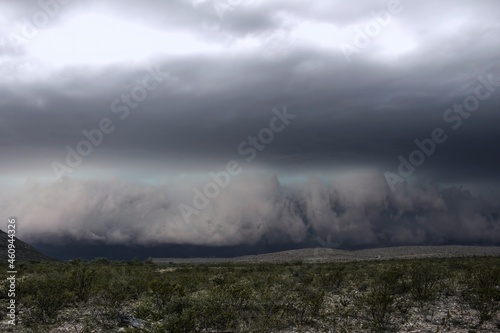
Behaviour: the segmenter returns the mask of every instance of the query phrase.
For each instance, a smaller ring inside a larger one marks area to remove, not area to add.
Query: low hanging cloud
[[[0,3],[0,122],[0,215],[19,218],[18,236],[28,241],[50,244],[85,243],[131,245],[191,244],[205,246],[280,243],[317,246],[317,235],[347,247],[368,245],[468,243],[499,244],[500,157],[498,153],[500,112],[499,1],[362,0],[351,2],[315,0],[187,1],[29,0]],[[193,188],[204,188],[200,179],[232,160],[238,160],[244,171],[186,223],[178,205],[193,202]],[[270,124],[274,109],[286,106],[297,118],[264,147],[250,164],[238,149],[240,142],[248,142]],[[480,101],[471,113],[457,108],[477,95]],[[53,163],[68,165],[60,182]],[[383,174],[398,176],[393,193]],[[435,139],[434,130],[439,128],[448,136],[445,143]],[[69,151],[82,153],[71,166],[68,162]],[[343,44],[357,47],[347,60]],[[402,172],[401,161],[414,171]],[[154,67],[158,85],[149,77]]]
[[[328,235],[346,247],[372,245],[465,243],[494,244],[500,242],[500,204],[490,198],[496,193],[473,194],[470,190],[455,187],[441,188],[429,183],[416,187],[408,187],[392,193],[379,173],[365,172],[330,181],[314,176],[293,185],[282,184],[276,176],[268,174],[244,174],[236,178],[213,200],[208,208],[193,216],[191,223],[185,223],[177,208],[178,203],[188,198],[191,189],[187,185],[157,186],[114,180],[76,180],[67,178],[51,184],[28,182],[18,192],[9,194],[9,199],[4,198],[1,210],[18,212],[19,236],[29,241],[50,244],[86,243],[124,245],[149,245],[182,244],[214,246],[252,245],[264,240],[276,243],[306,244],[319,235]]]

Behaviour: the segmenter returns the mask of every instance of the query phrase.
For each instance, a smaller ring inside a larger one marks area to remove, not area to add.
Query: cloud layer
[[[348,245],[459,242],[500,243],[498,197],[500,187],[499,168],[500,46],[499,1],[483,0],[473,2],[439,1],[353,1],[287,1],[283,0],[211,1],[64,1],[50,0],[0,4],[0,168],[1,214],[17,216],[25,227],[19,233],[38,242],[94,241],[109,244],[172,244],[221,245],[255,244],[264,239],[275,242],[308,243],[317,235],[329,234]],[[244,171],[187,225],[179,213],[178,204],[192,201],[194,187],[203,185],[209,172],[223,169],[229,160],[238,160]],[[384,178],[384,172],[397,173],[401,156],[408,161],[417,147],[414,140],[427,140],[438,127],[448,136],[393,194]],[[297,117],[262,149],[250,164],[237,148],[269,126],[275,108],[285,107]],[[77,152],[87,133],[102,128],[103,121],[114,127],[73,167],[68,164],[68,147]],[[473,112],[458,113],[455,107],[475,95],[480,84],[482,93],[489,92]],[[360,34],[366,34],[371,23],[381,28],[360,47]],[[72,169],[58,182],[53,163]],[[359,49],[348,60],[341,46],[347,44]],[[387,17],[390,6],[397,6],[398,12]]]
[[[484,189],[473,192],[457,187],[442,188],[430,183],[418,188],[407,188],[394,193],[389,190],[382,176],[366,172],[362,174],[353,174],[334,181],[326,181],[316,177],[290,185],[281,184],[276,176],[260,174],[245,174],[231,180],[231,184],[212,200],[210,206],[190,218],[190,223],[186,223],[177,207],[180,202],[189,202],[188,188],[173,186],[155,186],[114,180],[98,181],[78,181],[67,179],[46,186],[36,182],[27,183],[18,193],[13,193],[1,206],[2,210],[16,212],[19,223],[19,235],[33,242],[49,244],[70,244],[76,241],[98,244],[131,245],[186,244],[210,246],[254,245],[263,240],[273,243],[305,244],[319,236],[329,236],[344,247],[407,244],[439,244],[456,242],[482,244],[496,244],[500,238],[500,225],[498,221],[500,206],[496,198],[499,193]],[[190,184],[201,188],[201,184]]]

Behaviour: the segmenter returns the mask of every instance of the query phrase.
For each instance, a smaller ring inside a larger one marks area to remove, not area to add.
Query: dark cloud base
[[[219,247],[208,246],[184,245],[175,244],[150,247],[140,246],[133,247],[127,246],[95,245],[83,244],[75,246],[55,246],[40,244],[34,244],[34,247],[41,252],[55,259],[62,260],[84,259],[89,260],[105,257],[111,260],[131,260],[135,258],[142,260],[149,258],[232,258],[240,256],[261,254],[306,248],[314,248],[321,247],[321,243],[312,238],[309,242],[304,242],[300,244],[293,243],[279,244],[271,244],[260,242],[254,245],[219,246]],[[435,243],[415,244],[410,245],[452,245],[475,246],[500,246],[500,241],[494,242],[484,242],[443,240]],[[346,243],[339,246],[334,249],[347,250],[357,250],[381,247],[390,247],[407,246],[409,243],[399,243],[377,244],[360,246],[350,245]],[[323,239],[327,245],[327,239]]]
[[[381,174],[362,172],[329,181],[313,176],[307,180],[288,184],[280,182],[276,176],[243,174],[232,179],[230,185],[211,201],[208,207],[191,216],[188,224],[181,214],[178,203],[191,203],[192,193],[190,188],[162,187],[114,180],[86,181],[66,180],[52,184],[31,184],[2,204],[5,211],[17,212],[20,238],[41,247],[46,253],[61,258],[76,256],[88,257],[109,255],[115,258],[123,258],[151,256],[219,256],[226,257],[302,247],[316,247],[330,240],[344,249],[405,245],[500,245],[500,207],[498,187],[487,187],[471,190],[456,186],[439,186],[428,181],[416,184],[404,184],[392,193]]]
[[[360,0],[348,4],[337,1],[248,1],[218,16],[212,1],[101,1],[69,2],[22,48],[14,53],[4,43],[19,24],[42,9],[38,0],[3,5],[6,15],[0,36],[0,215],[18,217],[21,239],[37,244],[56,256],[110,256],[118,258],[155,255],[168,256],[214,255],[221,256],[265,252],[275,249],[318,246],[317,236],[330,236],[344,248],[425,244],[498,244],[500,240],[500,161],[499,148],[500,96],[498,1],[401,1],[404,9],[348,63],[338,45],[355,42],[355,26],[364,26],[373,19],[372,13],[387,8],[387,0]],[[188,225],[179,214],[178,204],[192,202],[192,188],[205,185],[199,179],[236,158],[246,170]],[[399,157],[408,159],[416,148],[415,140],[426,140],[435,128],[442,128],[449,138],[438,146],[395,193],[390,190],[383,176],[385,172],[398,173]],[[96,129],[108,117],[115,127],[63,181],[54,182],[53,162],[64,163],[68,147],[75,149],[85,137],[82,131]],[[267,145],[250,165],[238,150],[238,145],[270,124],[273,109],[285,107],[297,117]],[[161,82],[136,106],[124,103],[124,96],[132,95],[150,74],[149,67],[162,74]],[[475,111],[459,117],[446,111],[479,93],[483,96]],[[140,41],[151,41],[153,35],[168,39],[179,32],[183,37],[169,49],[155,48],[165,41],[155,40],[151,49],[138,47]],[[106,59],[105,52],[129,45],[133,60]],[[60,31],[63,38],[48,50],[40,42]],[[76,28],[72,24],[80,19],[94,21]],[[95,18],[116,23],[115,31]],[[78,57],[80,51],[87,51],[96,59]],[[61,40],[76,42],[70,50]],[[113,109],[113,102],[119,100],[120,113]],[[100,42],[101,47],[86,47]]]
[[[55,246],[35,244],[34,247],[43,253],[56,259],[63,260],[70,260],[78,258],[90,260],[95,258],[104,257],[113,260],[129,260],[136,258],[143,260],[150,257],[155,258],[208,258],[212,257],[223,258],[230,258],[238,256],[260,254],[308,247],[306,245],[290,244],[267,244],[263,242],[253,245],[222,246],[218,247],[187,245],[180,245],[176,244],[150,247],[139,246],[135,247],[124,246],[94,245],[83,244],[78,246]]]

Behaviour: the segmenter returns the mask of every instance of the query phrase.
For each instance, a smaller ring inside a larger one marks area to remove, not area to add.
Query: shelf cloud
[[[265,240],[274,243],[313,244],[317,235],[329,235],[345,247],[399,244],[500,244],[499,172],[500,43],[499,2],[484,0],[474,2],[438,1],[326,1],[243,0],[141,1],[84,1],[43,0],[1,4],[0,37],[0,209],[4,217],[19,217],[19,235],[39,243],[67,244],[69,240],[105,244],[185,244],[213,246],[253,245]],[[207,198],[196,207],[196,195]],[[209,174],[220,174],[220,184]],[[234,175],[226,169],[231,161]]]

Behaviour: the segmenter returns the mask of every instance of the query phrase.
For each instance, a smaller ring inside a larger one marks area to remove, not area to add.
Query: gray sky
[[[500,85],[500,2],[492,0],[464,1],[280,1],[276,0],[97,1],[46,1],[0,2],[0,158],[1,215],[19,218],[19,236],[36,242],[55,243],[90,240],[111,244],[168,244],[225,245],[253,244],[263,240],[301,244],[324,234],[347,244],[500,243],[499,161]],[[230,160],[238,161],[241,172],[187,222],[178,205],[193,206],[194,191],[210,182],[209,172],[222,172]],[[248,136],[268,138],[273,117],[286,111],[291,118],[273,122],[285,128],[254,148]],[[87,149],[73,167],[67,162],[68,150]],[[410,176],[401,172],[399,157],[415,164]],[[419,149],[414,140],[429,143],[436,128],[442,140]],[[83,132],[94,133],[97,144],[90,142]]]

